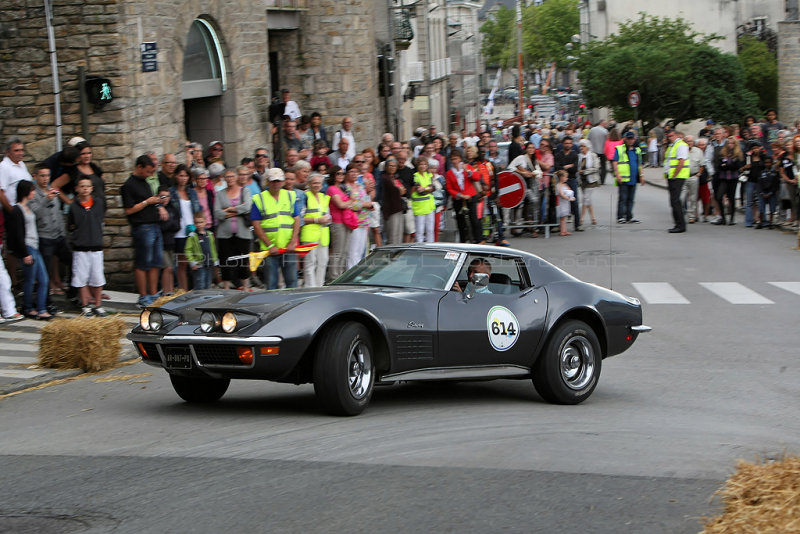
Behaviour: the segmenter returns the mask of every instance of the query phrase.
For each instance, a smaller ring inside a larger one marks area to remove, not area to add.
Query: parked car
[[[368,406],[376,384],[414,381],[530,379],[544,401],[573,405],[587,400],[597,385],[604,359],[629,350],[639,334],[650,329],[642,324],[642,310],[639,300],[577,279],[539,257],[520,251],[479,245],[432,243],[381,247],[326,287],[245,293],[231,290],[192,291],[158,307],[147,307],[129,336],[146,364],[166,369],[177,394],[187,402],[213,402],[223,397],[232,379],[258,379],[297,384],[312,383],[324,410],[340,415],[357,415]]]

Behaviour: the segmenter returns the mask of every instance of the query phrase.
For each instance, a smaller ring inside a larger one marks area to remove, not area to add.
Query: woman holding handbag
[[[582,208],[581,209],[581,219],[583,220],[586,212],[588,211],[593,225],[597,225],[592,203],[592,190],[599,186],[599,162],[597,157],[591,148],[591,144],[588,140],[584,139],[580,141],[580,152],[578,160],[578,169],[580,180]]]

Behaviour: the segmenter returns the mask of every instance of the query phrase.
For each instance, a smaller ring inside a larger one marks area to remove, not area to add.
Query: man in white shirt
[[[0,202],[6,212],[10,212],[17,200],[16,195],[17,184],[24,179],[33,182],[33,178],[22,160],[24,155],[24,144],[21,139],[14,137],[7,142],[5,151],[6,155],[0,164]]]
[[[332,164],[339,166],[344,171],[352,159],[352,158],[346,155],[350,153],[349,144],[349,140],[347,137],[343,137],[338,140],[338,150],[330,153],[328,156]]]
[[[290,91],[287,89],[282,89],[282,99],[285,106],[283,113],[284,116],[289,116],[291,120],[296,120],[301,116],[301,112],[297,103],[291,99]]]
[[[349,140],[348,150],[345,156],[348,160],[352,160],[355,156],[356,152],[356,144],[352,129],[353,122],[351,117],[345,117],[342,121],[342,128],[336,131],[334,135],[333,146],[339,147],[339,142],[343,137]]]
[[[686,181],[690,177],[689,147],[683,139],[683,134],[670,128],[664,131],[669,144],[665,152],[664,167],[664,175],[667,179],[671,208],[675,226],[667,231],[670,233],[682,233],[686,231],[685,215],[681,198],[681,193]]]
[[[606,175],[606,163],[607,159],[605,155],[605,145],[608,135],[608,130],[606,129],[607,121],[603,119],[590,129],[588,134],[588,138],[592,145],[592,150],[598,157],[600,164],[600,171],[599,176],[601,185],[605,183]]]

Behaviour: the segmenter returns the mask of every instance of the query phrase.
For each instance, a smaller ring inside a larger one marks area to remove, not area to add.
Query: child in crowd
[[[754,227],[757,229],[767,226],[766,207],[768,204],[770,208],[769,222],[768,227],[772,228],[774,215],[777,209],[777,199],[780,188],[780,177],[777,170],[774,169],[772,156],[763,156],[764,168],[757,182],[761,221]]]
[[[82,309],[82,316],[90,316],[106,317],[107,313],[102,307],[102,289],[106,282],[104,274],[103,240],[103,226],[105,207],[102,199],[92,195],[93,185],[91,178],[82,175],[78,180],[75,189],[76,196],[69,209],[67,226],[70,231],[73,253],[72,276],[72,286],[78,288]],[[90,291],[92,300],[96,305],[90,306]]]
[[[659,148],[657,136],[655,130],[650,130],[648,137],[647,153],[650,167],[658,167],[658,158]]]
[[[559,218],[560,230],[560,236],[572,235],[566,228],[566,220],[571,212],[571,202],[575,202],[575,195],[571,188],[567,185],[568,173],[564,169],[556,171],[555,175],[558,181],[557,188],[557,194],[559,198],[559,202],[557,212]]]
[[[194,218],[195,224],[187,238],[185,252],[187,260],[192,271],[193,285],[194,290],[208,289],[210,286],[213,267],[219,265],[218,257],[214,235],[210,230],[206,230],[205,215],[201,212],[197,212]]]
[[[174,293],[174,282],[175,278],[174,274],[175,262],[175,235],[180,230],[181,220],[181,214],[177,205],[171,202],[170,186],[166,184],[160,184],[158,191],[158,195],[162,205],[166,210],[168,215],[167,219],[160,222],[163,242],[162,261],[163,266],[161,279],[162,291],[163,295],[168,296]]]

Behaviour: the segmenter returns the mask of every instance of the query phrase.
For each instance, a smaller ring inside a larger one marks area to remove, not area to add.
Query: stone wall
[[[786,21],[778,23],[778,100],[779,116],[784,124],[791,124],[796,118],[800,118],[800,92],[798,88],[800,84],[800,21]]]
[[[368,0],[319,0],[314,2],[315,7],[301,14],[301,29],[297,31],[270,32],[270,49],[278,52],[280,69],[279,76],[281,87],[288,87],[305,115],[315,111],[321,112],[325,124],[331,133],[339,128],[343,117],[352,116],[354,123],[354,134],[358,149],[376,145],[386,126],[378,92],[377,55],[374,18],[384,13],[376,13],[376,2]]]

